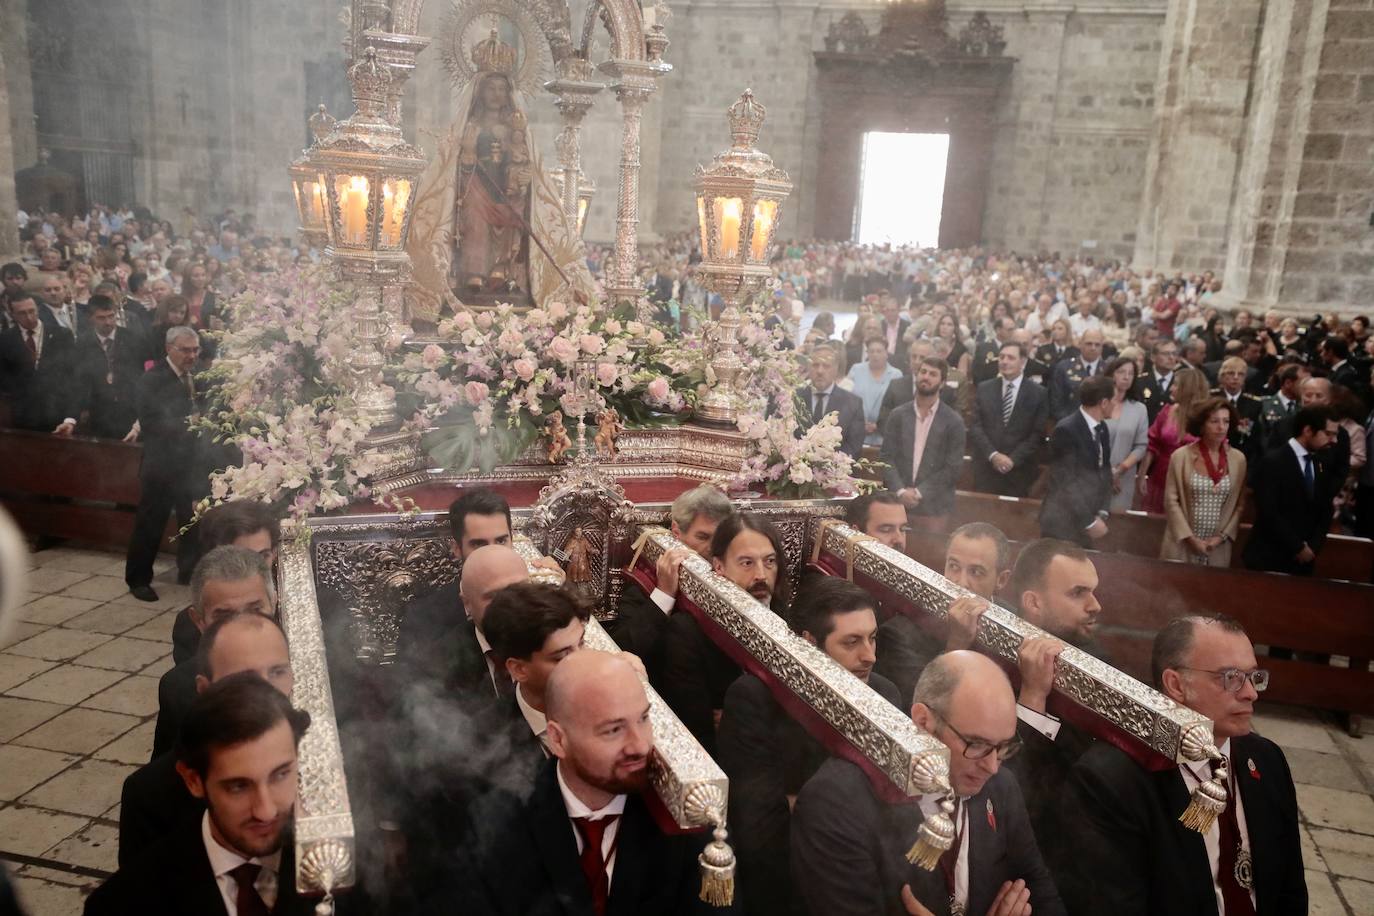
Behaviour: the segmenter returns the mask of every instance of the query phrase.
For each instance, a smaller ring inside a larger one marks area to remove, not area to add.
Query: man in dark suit
[[[900,378],[892,380],[885,391],[879,412],[878,425],[880,429],[884,428],[890,415],[895,408],[910,404],[915,398],[914,380],[923,359],[934,355],[932,343],[929,338],[918,338],[911,341],[908,348],[909,365]],[[943,403],[952,408],[958,409],[956,389],[947,384],[941,387],[940,397]]]
[[[1333,494],[1339,492],[1343,481],[1347,478],[1351,464],[1352,444],[1349,434],[1343,426],[1338,425],[1336,435],[1329,446],[1316,452],[1315,459],[1334,488]],[[1333,387],[1329,378],[1310,376],[1301,381],[1298,387],[1299,408],[1315,407],[1327,410],[1334,419],[1333,403]],[[1269,431],[1265,443],[1266,452],[1284,449],[1295,434],[1294,416],[1289,416],[1275,424]]]
[[[1154,420],[1165,404],[1170,403],[1170,391],[1179,362],[1179,345],[1170,338],[1156,340],[1151,353],[1152,365],[1135,383],[1135,397],[1146,405],[1150,422]]]
[[[125,778],[121,795],[118,860],[121,867],[132,865],[142,852],[190,818],[199,820],[205,802],[190,793],[176,769],[175,749],[160,754]],[[234,613],[218,619],[206,631],[196,663],[198,671],[194,682],[197,695],[222,678],[246,671],[254,672],[289,697],[294,681],[285,638],[276,620],[258,613]]]
[[[1010,317],[1004,317],[994,322],[994,339],[980,342],[975,348],[971,368],[972,380],[976,386],[995,377],[999,372],[998,363],[1001,348],[1004,344],[1013,340],[1016,329],[1015,320]]]
[[[901,316],[901,304],[891,291],[885,289],[879,292],[879,308],[882,315],[882,331],[889,355],[889,363],[900,366],[905,362],[911,335],[911,323],[909,319]]]
[[[616,617],[605,625],[608,632],[621,648],[638,656],[643,662],[652,680],[657,683],[662,674],[662,642],[675,601],[680,563],[689,555],[687,551],[673,550],[662,555],[657,564],[656,587],[650,596],[631,583],[625,581]],[[720,488],[707,484],[682,493],[673,501],[669,514],[672,534],[705,560],[710,561],[710,547],[715,530],[722,521],[734,513],[733,506]]]
[[[397,640],[397,666],[401,682],[429,681],[453,688],[468,688],[480,682],[488,666],[481,660],[487,647],[479,646],[470,611],[465,609],[459,582],[454,582],[410,603],[401,620]],[[456,562],[463,563],[477,550],[490,545],[508,546],[511,539],[510,509],[507,501],[493,490],[484,487],[464,488],[449,507],[448,522],[451,535],[450,552]],[[491,590],[524,578],[528,571],[522,568],[520,575],[505,582],[482,583],[482,591]],[[455,676],[462,684],[452,683]]]
[[[493,793],[476,804],[469,822],[470,839],[456,868],[449,869],[449,883],[426,902],[437,912],[450,912],[455,898],[475,904],[476,912],[507,916],[551,916],[568,913],[608,916],[708,914],[723,912],[699,899],[698,857],[706,838],[699,834],[666,835],[658,827],[642,795],[649,788],[648,768],[654,740],[646,694],[634,669],[625,659],[596,651],[580,651],[558,664],[548,681],[548,742],[553,757],[538,774],[532,794]]]
[[[157,595],[151,586],[154,561],[169,517],[175,511],[178,527],[185,527],[191,520],[193,505],[205,490],[205,477],[200,462],[198,436],[188,427],[192,416],[198,412],[199,393],[193,380],[193,371],[200,352],[199,336],[192,328],[181,326],[168,329],[165,342],[166,357],[138,379],[136,398],[143,453],[140,471],[141,494],[126,560],[125,580],[133,596],[143,601],[157,601]],[[177,539],[178,580],[188,580],[195,560],[195,530]]]
[[[1325,407],[1303,407],[1291,420],[1292,438],[1265,453],[1254,486],[1257,503],[1257,516],[1244,551],[1244,561],[1247,568],[1299,575],[1312,575],[1317,554],[1323,546],[1330,524],[1333,497],[1342,480],[1332,478],[1319,456],[1336,442],[1339,426]]]
[[[1095,376],[1084,381],[1078,388],[1079,409],[1056,423],[1051,438],[1051,461],[1049,486],[1042,503],[1039,519],[1042,536],[1062,539],[1087,547],[1107,534],[1106,520],[1112,493],[1112,473],[1109,436],[1104,417],[1109,410],[1114,388],[1114,380],[1101,376]]]
[[[941,394],[948,369],[948,363],[935,357],[926,357],[916,373],[916,399],[910,406],[894,411],[888,419],[883,432],[882,459],[889,467],[884,471],[887,488],[897,493],[909,510],[915,524],[928,531],[943,532],[954,506],[955,488],[962,465],[966,433],[964,423],[955,410],[942,405]]]
[[[1030,333],[1025,328],[1018,328],[1013,334],[1013,342],[1019,344],[1027,357],[1024,373],[1027,378],[1035,382],[1048,392],[1048,386],[1052,379],[1052,365],[1041,361],[1038,354],[1038,350],[1034,347]]]
[[[200,819],[184,822],[94,891],[86,901],[86,916],[121,916],[131,913],[179,916],[190,913],[241,916],[313,912],[313,901],[299,897],[295,889],[292,826],[297,793],[297,747],[310,722],[308,714],[292,708],[287,697],[256,674],[246,672],[223,679],[207,688],[190,710],[177,751],[177,770],[191,795],[204,800],[207,809]]]
[[[663,673],[655,688],[709,754],[716,746],[716,729],[727,689],[740,676],[740,668],[709,640],[689,612],[678,609],[671,615],[663,642]],[[713,570],[736,584],[786,620],[789,602],[782,538],[775,527],[761,515],[735,514],[720,523],[712,539],[711,554]]]
[[[1017,752],[1015,703],[1009,681],[996,663],[978,653],[959,651],[941,655],[928,666],[919,681],[911,714],[914,723],[949,746],[949,778],[958,802],[955,813],[957,843],[931,872],[907,862],[905,854],[915,840],[921,820],[938,810],[941,799],[926,795],[916,804],[890,805],[875,794],[868,776],[855,764],[838,758],[827,760],[801,791],[792,819],[792,874],[808,912],[814,916],[871,916],[894,913],[977,914],[1062,916],[1065,910],[1039,851],[1014,777],[1001,771],[1000,764]]]
[[[799,911],[789,868],[790,799],[794,798],[828,756],[827,750],[779,705],[761,679],[745,673],[727,690],[718,739],[718,760],[731,782],[729,825],[739,860],[739,893],[746,912],[751,916],[784,915]],[[873,672],[878,634],[875,602],[866,592],[841,578],[818,577],[795,602],[790,625],[797,634],[819,648],[895,706],[902,708],[897,689],[890,681]]]
[[[837,423],[843,434],[841,449],[855,459],[862,451],[865,434],[865,422],[862,398],[837,386],[838,363],[837,350],[832,346],[823,344],[813,347],[809,364],[810,384],[797,389],[797,397],[805,406],[805,413],[800,418],[803,430],[808,428],[829,413],[837,413]]]
[[[1027,496],[1038,470],[1036,455],[1042,439],[1048,413],[1048,398],[1043,388],[1025,377],[1026,352],[1018,342],[1003,344],[999,357],[999,377],[979,385],[968,437],[974,466],[975,484],[979,491],[1021,497]]]
[[[1354,392],[1365,407],[1369,407],[1369,375],[1367,370],[1362,372],[1351,358],[1349,345],[1345,338],[1338,335],[1330,335],[1322,339],[1318,351],[1318,358],[1321,364],[1326,367],[1327,376],[1333,385],[1340,385]]]
[[[1290,769],[1279,746],[1252,731],[1253,702],[1268,683],[1268,671],[1259,670],[1253,648],[1240,624],[1228,617],[1182,617],[1169,622],[1154,639],[1152,666],[1156,688],[1175,701],[1211,718],[1218,749],[1228,762],[1227,808],[1203,835],[1178,822],[1195,786],[1214,775],[1209,762],[1186,762],[1162,771],[1148,771],[1110,743],[1098,742],[1075,766],[1061,800],[1062,816],[1056,858],[1061,858],[1062,890],[1071,912],[1133,916],[1165,913],[1237,916],[1300,916],[1309,912],[1295,792]]]
[[[1212,391],[1213,395],[1226,398],[1236,410],[1238,421],[1227,433],[1230,446],[1242,452],[1251,466],[1258,461],[1262,450],[1262,421],[1263,407],[1260,399],[1244,390],[1244,384],[1247,368],[1243,360],[1236,356],[1223,361],[1218,377],[1219,386]]]
[[[1053,370],[1049,393],[1050,418],[1056,422],[1073,413],[1077,406],[1077,390],[1083,381],[1100,373],[1103,368],[1105,339],[1100,329],[1089,329],[1078,339],[1079,356],[1061,361]]]
[[[211,550],[198,563],[191,579],[192,604],[191,619],[204,632],[217,621],[241,612],[276,617],[276,594],[270,569],[260,555],[243,547],[223,546]],[[181,724],[197,693],[197,679],[204,673],[197,656],[175,666],[161,677],[158,690],[159,710],[155,728],[152,754],[154,758],[169,751],[174,747]]]
[[[72,376],[76,346],[71,334],[60,326],[42,321],[39,315],[40,307],[31,295],[21,290],[10,298],[9,313],[14,325],[0,333],[0,392],[8,395],[11,405],[11,420],[13,427],[67,436],[75,429],[78,407]]]
[[[77,340],[75,381],[78,394],[79,409],[85,413],[91,434],[99,437],[121,439],[129,437],[137,417],[136,395],[138,379],[144,374],[144,360],[148,344],[138,326],[118,328],[114,303],[106,297],[93,295],[89,301],[87,329]]]

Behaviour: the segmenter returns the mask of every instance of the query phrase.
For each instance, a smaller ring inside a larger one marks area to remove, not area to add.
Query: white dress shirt
[[[262,866],[253,885],[269,911],[275,906],[279,888],[278,872],[280,861],[280,851],[269,856],[246,859],[219,844],[211,834],[208,810],[202,817],[202,838],[216,883],[221,894],[228,916],[237,916],[238,884],[230,872],[239,866],[248,863]]]
[[[650,599],[664,614],[670,614],[675,605],[676,599],[674,595],[670,595],[661,589],[655,588],[650,595]]]
[[[517,684],[515,688],[515,694],[518,707],[534,736],[539,740],[541,747],[548,757],[547,740],[547,719],[546,714],[536,709],[526,701],[521,690],[521,686]]]
[[[1050,741],[1055,741],[1059,732],[1061,723],[1057,717],[1031,709],[1018,703],[1017,708],[1018,719],[1037,731]]]
[[[579,857],[583,851],[584,843],[582,834],[572,819],[577,818],[601,819],[610,815],[623,815],[626,803],[626,794],[617,795],[603,808],[593,811],[574,795],[566,783],[562,774],[561,761],[556,768],[557,781],[569,818],[569,826],[575,837]],[[607,864],[606,868],[608,885],[613,881],[613,873],[616,859],[615,841],[621,821],[619,818],[607,827],[602,836],[602,857]]]
[[[500,689],[497,677],[509,677],[504,668],[499,669],[493,658],[491,647],[480,627],[474,625],[474,633],[489,673],[489,678],[496,696],[500,696]],[[472,621],[469,615],[468,620]]]
[[[1246,850],[1251,849],[1242,799],[1238,791],[1238,766],[1248,773],[1248,764],[1231,759],[1231,750],[1229,738],[1219,747],[1220,753],[1227,758],[1229,776],[1228,793],[1234,793],[1238,831],[1242,848]],[[1218,915],[1226,916],[1221,889],[1218,881],[1220,857],[1220,827],[1218,818],[1204,835],[1204,840],[1213,881]],[[1212,777],[1211,761],[1188,761],[1178,765],[1186,787],[1190,792],[1201,782]],[[1252,905],[1256,905],[1253,887],[1249,892]]]

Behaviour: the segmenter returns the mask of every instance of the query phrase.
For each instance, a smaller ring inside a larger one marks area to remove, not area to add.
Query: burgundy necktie
[[[105,356],[107,371],[107,384],[113,384],[113,375],[114,365],[112,349],[113,339],[104,337],[98,337],[101,346]]]
[[[38,354],[35,337],[33,331],[25,331],[26,345],[33,364],[36,365],[38,360]]]
[[[580,858],[580,863],[590,891],[594,910],[597,916],[605,916],[609,892],[609,878],[607,874],[607,862],[602,853],[602,845],[605,831],[618,820],[619,815],[609,815],[597,820],[581,817],[572,818],[583,839],[583,848]]]
[[[1237,876],[1237,862],[1241,849],[1241,841],[1236,810],[1236,795],[1238,788],[1234,781],[1229,788],[1226,807],[1218,821],[1219,829],[1219,849],[1218,880],[1222,895],[1226,916],[1257,916],[1248,890],[1242,886]]]
[[[244,863],[228,872],[237,884],[236,906],[237,916],[270,916],[270,911],[255,887],[255,881],[261,869],[260,864]]]

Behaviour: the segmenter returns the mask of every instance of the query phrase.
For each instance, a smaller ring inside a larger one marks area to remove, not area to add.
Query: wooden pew
[[[1098,635],[1118,668],[1147,683],[1151,681],[1150,656],[1153,636],[1165,622],[1183,613],[1224,613],[1241,621],[1254,643],[1322,655],[1340,655],[1362,660],[1347,668],[1314,661],[1261,658],[1261,665],[1274,673],[1264,699],[1361,715],[1374,714],[1374,677],[1367,660],[1374,657],[1374,585],[1290,576],[1239,569],[1214,569],[1114,552],[1094,551],[1091,555],[1100,579],[1096,594],[1104,609]],[[908,552],[917,560],[937,570],[943,568],[944,538],[915,531],[908,535]],[[1013,542],[1013,556],[1022,544]]]
[[[141,490],[139,472],[143,446],[106,439],[78,436],[62,438],[39,432],[0,429],[0,501],[29,535],[69,538],[120,549],[126,548],[133,529],[134,517]],[[173,518],[164,537],[164,550],[177,529]]]

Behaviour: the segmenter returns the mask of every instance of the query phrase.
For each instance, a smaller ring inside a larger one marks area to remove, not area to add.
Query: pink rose
[[[649,330],[647,337],[649,343],[654,346],[660,346],[667,340],[662,331],[656,328]]]
[[[608,319],[604,325],[604,329],[607,334],[616,335],[621,333],[623,329],[621,323],[614,319]]]
[[[459,312],[454,316],[453,321],[455,328],[459,331],[467,330],[472,328],[474,324],[472,316],[469,312]]]
[[[521,358],[514,361],[512,367],[518,377],[523,381],[528,382],[532,380],[536,371],[536,365],[530,360]]]
[[[666,378],[659,376],[651,381],[647,387],[647,393],[653,400],[661,402],[667,400],[670,391],[670,387]]]
[[[483,402],[488,398],[490,389],[485,383],[477,381],[468,381],[464,387],[464,392],[467,399],[471,405],[476,406]]]
[[[610,387],[614,385],[619,375],[617,367],[611,363],[600,363],[597,368],[597,379],[600,386],[605,387]]]
[[[444,359],[445,354],[442,348],[435,344],[429,344],[423,350],[421,356],[422,365],[427,369],[432,370],[438,367]]]
[[[561,302],[553,302],[548,305],[547,310],[550,319],[556,321],[560,321],[568,317],[568,309],[566,304]]]
[[[576,360],[578,354],[576,345],[563,336],[557,336],[549,343],[549,352],[558,361],[565,364],[570,364]]]
[[[600,336],[592,334],[583,334],[579,339],[579,344],[583,352],[593,356],[601,353],[605,346],[604,340]]]
[[[476,326],[482,330],[488,330],[492,327],[493,318],[490,312],[481,312],[476,319]]]

